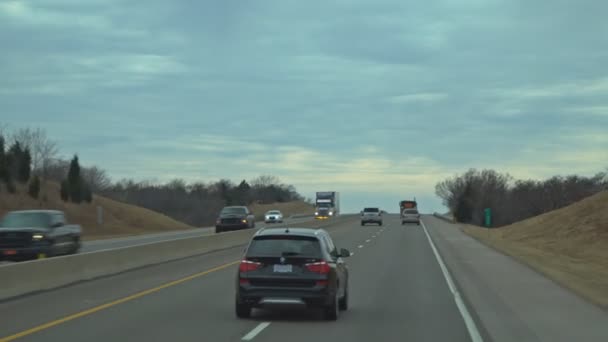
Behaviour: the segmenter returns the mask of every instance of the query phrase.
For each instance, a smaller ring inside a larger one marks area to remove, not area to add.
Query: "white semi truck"
[[[340,203],[339,192],[333,191],[326,191],[322,192],[316,192],[315,209],[315,218],[320,219],[325,219],[333,217],[336,217],[340,215]]]

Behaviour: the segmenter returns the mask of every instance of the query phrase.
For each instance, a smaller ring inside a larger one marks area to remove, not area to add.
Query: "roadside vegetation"
[[[59,208],[53,199],[60,198],[63,202],[77,205],[96,203],[95,198],[98,197],[140,207],[162,214],[167,217],[185,223],[184,227],[212,226],[221,208],[228,205],[246,205],[251,207],[259,218],[267,208],[283,210],[285,216],[312,213],[312,206],[298,193],[293,185],[282,183],[276,176],[262,175],[253,179],[234,182],[228,179],[206,182],[187,182],[181,179],[175,179],[165,183],[130,179],[112,180],[102,166],[81,166],[78,154],[68,160],[61,157],[57,142],[48,137],[45,131],[41,129],[23,128],[10,132],[5,128],[0,127],[0,194],[4,192],[13,195],[26,195],[38,201],[36,207],[41,208]],[[76,218],[72,218],[73,222],[78,222]],[[24,207],[15,209],[28,209]]]
[[[453,215],[457,222],[478,225],[484,225],[484,208],[490,208],[492,213],[491,226],[496,227],[507,225],[554,210],[562,208],[604,190],[608,189],[608,172],[601,172],[591,177],[586,177],[577,175],[561,176],[555,176],[545,180],[516,180],[508,174],[498,172],[494,170],[478,170],[472,169],[461,175],[457,175],[441,182],[436,185],[436,193]]]

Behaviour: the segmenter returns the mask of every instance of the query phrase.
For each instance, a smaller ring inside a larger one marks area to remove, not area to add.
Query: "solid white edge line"
[[[459,293],[447,268],[434,243],[424,223],[421,220],[421,225],[437,260],[449,288],[452,293],[457,306],[466,326],[472,341],[475,342],[484,342],[475,323]]]
[[[262,323],[261,323],[252,330],[246,335],[241,339],[244,341],[249,341],[253,339],[261,332],[271,324],[270,322],[264,322]]]

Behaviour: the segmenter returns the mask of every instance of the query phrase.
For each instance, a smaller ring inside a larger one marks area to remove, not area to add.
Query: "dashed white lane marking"
[[[430,235],[423,222],[421,222],[421,225],[438,262],[448,286],[454,297],[454,299],[462,317],[463,317],[466,326],[472,341],[475,342],[484,342],[477,328],[475,323],[462,299],[458,290],[456,287],[450,274]]]
[[[261,323],[246,335],[241,339],[244,341],[249,341],[253,339],[261,332],[271,324],[270,322],[265,322]]]
[[[351,252],[350,256],[354,256],[356,254],[353,252]]]
[[[369,239],[365,241],[367,242],[365,243],[368,243],[372,240]]]
[[[363,248],[363,245],[359,245],[358,248]]]
[[[373,235],[372,238],[376,238],[376,235]]]

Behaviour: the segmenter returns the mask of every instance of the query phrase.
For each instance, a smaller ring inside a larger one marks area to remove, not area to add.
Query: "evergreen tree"
[[[30,153],[29,148],[25,148],[21,153],[17,161],[18,162],[17,169],[17,179],[20,183],[24,184],[28,182],[30,178],[31,172],[31,168],[32,158]]]
[[[19,173],[20,166],[21,164],[21,160],[23,156],[23,150],[19,141],[15,141],[10,147],[6,155],[6,162],[8,173],[8,177],[11,179],[15,179],[20,180]],[[7,184],[9,181],[7,179]]]
[[[67,177],[69,197],[73,203],[81,203],[83,199],[83,190],[82,188],[83,182],[81,178],[81,169],[79,164],[79,160],[77,155],[75,155],[71,162]]]

